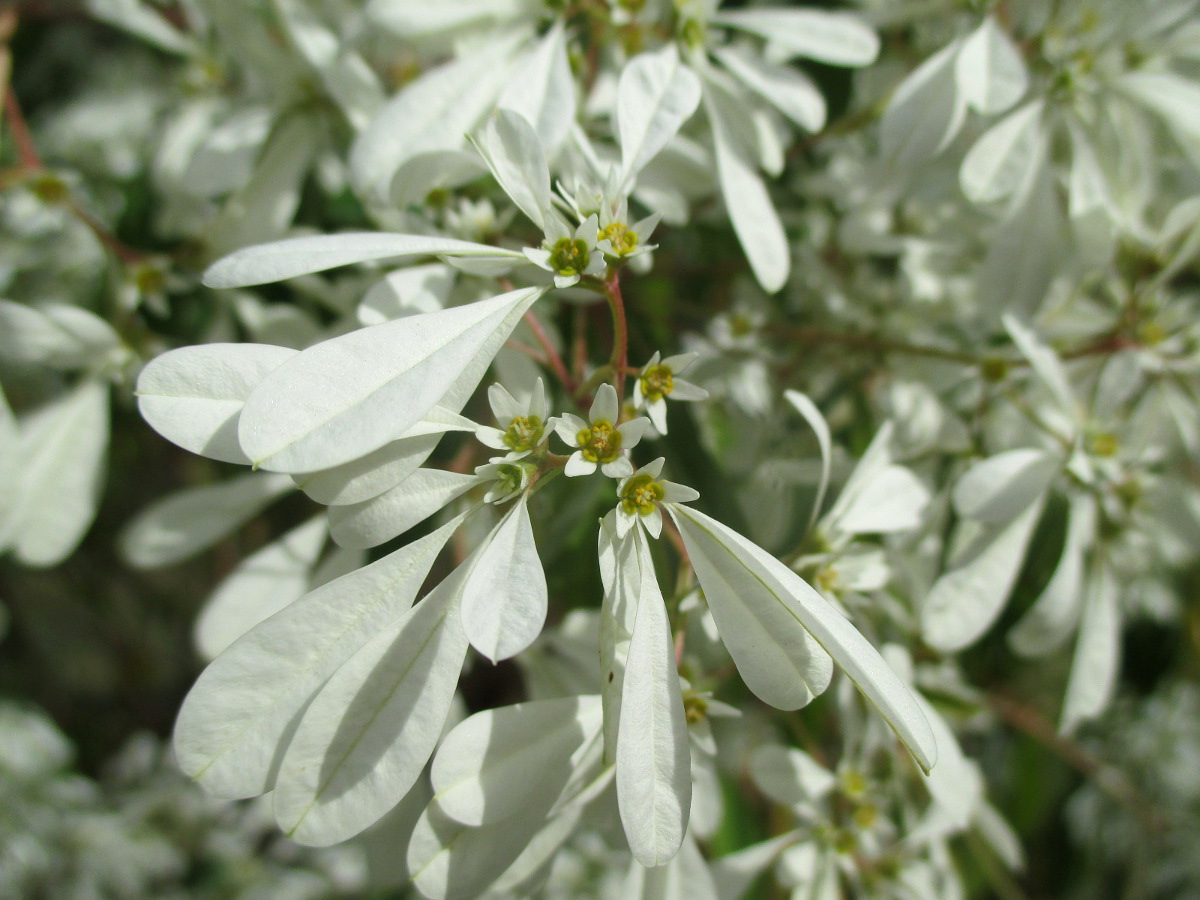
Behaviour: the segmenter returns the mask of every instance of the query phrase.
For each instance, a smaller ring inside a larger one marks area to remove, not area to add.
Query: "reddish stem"
[[[619,270],[614,268],[604,283],[604,289],[613,313],[614,343],[610,364],[615,374],[615,386],[619,401],[623,403],[626,372],[628,365],[628,337],[627,324],[620,284]]]
[[[5,93],[5,115],[22,165],[29,169],[38,170],[43,169],[43,164],[34,144],[25,119],[13,88],[10,85]]]
[[[524,317],[526,322],[540,345],[548,363],[568,392],[573,394],[577,386],[558,352],[554,347],[542,326],[532,311],[527,311]]]

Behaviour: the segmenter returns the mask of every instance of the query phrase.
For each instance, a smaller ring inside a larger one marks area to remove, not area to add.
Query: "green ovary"
[[[503,443],[512,450],[520,452],[534,450],[542,441],[544,426],[542,420],[536,415],[514,417],[503,436]]]
[[[551,251],[550,262],[552,269],[560,275],[569,277],[579,275],[587,269],[590,261],[590,254],[586,242],[581,239],[560,238],[554,245]]]
[[[609,240],[615,255],[621,257],[627,256],[635,251],[639,241],[637,233],[629,229],[624,223],[615,222],[598,231],[597,240]]]
[[[649,401],[654,402],[670,394],[674,390],[673,373],[670,367],[662,365],[648,367],[640,377],[641,388],[644,395]]]
[[[604,464],[614,461],[620,454],[622,439],[621,433],[608,421],[598,420],[589,427],[578,432],[577,439],[583,458],[589,462]]]
[[[664,499],[664,490],[662,484],[647,474],[633,476],[627,484],[620,497],[621,507],[627,514],[648,515],[654,510],[656,504]]]

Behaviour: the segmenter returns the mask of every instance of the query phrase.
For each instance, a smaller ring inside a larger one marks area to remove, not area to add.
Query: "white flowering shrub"
[[[797,5],[713,0],[89,0],[0,10],[0,83],[6,91],[0,210],[9,234],[0,251],[0,594],[11,622],[4,682],[74,725],[94,765],[136,727],[171,733],[172,764],[200,786],[164,780],[163,809],[273,850],[256,864],[150,825],[140,793],[118,793],[105,808],[121,825],[62,851],[63,831],[98,816],[85,793],[58,804],[69,742],[30,712],[16,732],[61,747],[20,786],[24,742],[12,743],[14,789],[40,824],[28,837],[12,831],[13,889],[118,897],[197,888],[257,895],[688,900],[1088,896],[1115,879],[1134,897],[1183,897],[1196,886],[1188,841],[1159,838],[1199,824],[1190,777],[1197,737],[1169,720],[1193,705],[1200,441],[1196,307],[1200,245],[1200,8],[1194,0],[948,0]],[[117,715],[94,740],[72,697]],[[66,852],[77,869],[38,862]],[[110,852],[140,860],[113,872]],[[264,810],[282,837],[262,836]]]

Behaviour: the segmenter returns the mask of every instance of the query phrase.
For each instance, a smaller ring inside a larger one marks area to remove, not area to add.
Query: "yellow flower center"
[[[589,427],[581,430],[577,434],[577,441],[584,459],[590,462],[605,464],[614,461],[620,454],[622,439],[620,431],[615,428],[612,423],[605,420],[598,420]]]
[[[537,415],[514,417],[503,435],[503,443],[513,451],[532,451],[540,444],[543,436],[543,422]]]
[[[650,366],[644,371],[640,377],[642,392],[650,402],[656,401],[670,394],[674,388],[672,368],[664,365]]]
[[[664,498],[665,492],[661,483],[655,480],[648,474],[640,474],[630,478],[620,496],[621,507],[627,514],[644,516],[650,514],[654,509],[656,504]]]
[[[554,271],[560,275],[569,277],[581,274],[588,267],[590,260],[590,253],[585,241],[579,239],[561,238],[554,245],[551,251],[550,264]]]
[[[623,257],[627,256],[636,250],[639,240],[637,233],[629,229],[623,222],[613,222],[598,232],[597,240],[609,240],[615,256]]]

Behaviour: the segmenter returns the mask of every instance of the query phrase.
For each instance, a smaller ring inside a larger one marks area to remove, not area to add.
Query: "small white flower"
[[[475,475],[483,482],[493,482],[484,495],[484,502],[500,505],[515,497],[526,489],[536,468],[533,464],[520,461],[510,455],[509,457],[493,457],[488,463],[475,468]]]
[[[700,495],[695,489],[659,478],[665,458],[660,457],[621,481],[618,487],[618,499],[616,525],[618,537],[623,537],[636,523],[640,523],[649,535],[657,539],[662,531],[662,516],[659,504],[663,502],[682,503],[697,499]]]
[[[543,382],[539,377],[528,400],[524,403],[517,401],[504,387],[497,383],[490,387],[488,393],[489,401],[499,427],[477,426],[475,435],[485,445],[494,449],[506,451],[506,460],[521,459],[541,446],[554,424],[554,420],[548,417],[548,405]]]
[[[615,478],[624,478],[634,473],[633,467],[625,451],[635,446],[652,426],[649,419],[640,417],[616,426],[619,407],[616,392],[612,385],[604,384],[599,388],[589,413],[589,422],[571,414],[562,414],[555,426],[556,433],[568,445],[579,448],[568,459],[564,471],[567,476],[591,475],[599,467],[604,475]]]
[[[603,202],[599,214],[598,248],[607,256],[619,259],[632,259],[649,253],[657,247],[647,242],[661,219],[661,214],[655,213],[629,225],[627,198],[621,197],[617,202]]]
[[[647,364],[642,368],[635,383],[634,396],[634,407],[639,410],[644,409],[660,435],[667,434],[666,400],[669,395],[673,400],[693,402],[705,399],[709,396],[707,391],[689,382],[675,377],[677,373],[684,371],[694,363],[699,354],[694,352],[672,356],[660,361],[660,354],[656,351]]]
[[[546,215],[546,236],[541,249],[525,248],[524,252],[527,258],[540,267],[553,273],[555,286],[559,288],[566,288],[577,284],[583,275],[602,277],[606,269],[603,252],[596,246],[599,231],[598,218],[594,215],[588,217],[572,232],[569,225],[558,215],[551,212]]]

